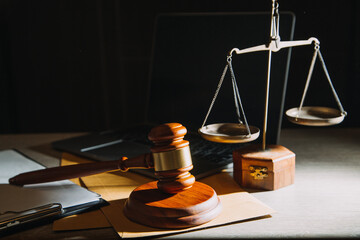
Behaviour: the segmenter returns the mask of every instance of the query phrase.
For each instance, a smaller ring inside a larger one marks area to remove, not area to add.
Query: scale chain
[[[203,128],[205,124],[211,111],[216,99],[221,87],[225,76],[228,68],[228,64],[226,64],[222,74],[216,90],[215,93],[215,94],[213,98],[207,113],[202,125]]]
[[[231,62],[228,62],[229,65],[231,76],[233,90],[234,98],[235,107],[238,120],[239,123],[242,124],[244,123],[242,121],[241,118],[239,106],[239,102],[238,95],[239,95],[238,90],[234,73],[232,67]],[[241,105],[241,102],[240,103]]]
[[[330,76],[328,72],[326,67],[325,63],[319,48],[318,52],[318,56],[322,65],[323,68],[328,81],[331,88],[336,101],[339,107],[342,114],[347,115],[346,111],[344,110],[339,98],[337,94],[330,78]]]
[[[320,51],[320,47],[319,44],[315,44],[314,51],[315,49],[314,54],[312,59],[309,71],[304,90],[302,98],[300,104],[296,119],[299,117],[304,101],[309,85],[313,71],[316,59],[316,57],[319,57],[319,59],[323,68],[324,72],[326,76],[330,86],[335,99],[339,107],[342,114],[347,115],[346,111],[344,110],[342,105],[333,85],[329,74],[326,67],[325,62]]]
[[[248,134],[247,138],[248,137],[251,137],[251,132],[245,115],[240,96],[232,66],[231,61],[232,61],[231,56],[228,56],[227,59],[227,64],[226,64],[222,74],[216,90],[214,96],[212,100],[209,108],[202,125],[202,129],[204,127],[210,113],[215,102],[221,87],[224,79],[227,72],[228,68],[230,68],[230,71],[232,82],[234,94],[234,100],[239,123],[242,124],[240,113],[239,107],[240,108],[243,116]]]
[[[245,123],[246,128],[248,133],[248,136],[246,137],[250,138],[251,136],[251,132],[246,118],[239,92],[232,66],[231,62],[231,58],[229,56],[228,61],[228,63],[230,70],[232,81],[233,89],[234,93],[235,105],[238,118],[240,124],[243,124],[240,117],[239,104],[241,109],[241,110]]]
[[[296,118],[297,121],[297,117],[298,119],[300,113],[303,106],[304,100],[307,93],[307,92],[311,78],[315,64],[316,58],[318,54],[319,49],[319,45],[317,43],[314,48],[315,51],[314,52],[313,56],[309,70],[307,78],[305,85],[304,91],[302,97],[299,108]]]

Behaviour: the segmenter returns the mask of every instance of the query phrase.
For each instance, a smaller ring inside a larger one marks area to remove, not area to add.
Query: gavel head
[[[188,172],[193,168],[189,145],[189,142],[183,139],[187,131],[185,127],[178,123],[166,123],[153,128],[147,137],[155,144],[151,149],[154,162],[155,174],[159,180],[157,184],[159,190],[168,193],[177,193],[191,188],[195,181],[195,177]]]

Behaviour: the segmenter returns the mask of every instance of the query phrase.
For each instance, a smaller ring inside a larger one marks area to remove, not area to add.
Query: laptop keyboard
[[[232,150],[232,146],[229,144],[214,143],[214,142],[207,141],[203,139],[199,136],[192,136],[186,139],[190,142],[190,146],[192,155],[197,156],[203,156],[207,158],[211,158],[211,160],[217,162],[221,161],[221,158],[229,157],[230,156],[231,158]]]

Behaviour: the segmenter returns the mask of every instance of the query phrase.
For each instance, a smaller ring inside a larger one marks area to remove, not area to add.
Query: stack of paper
[[[23,187],[11,185],[8,184],[8,179],[23,172],[37,170],[45,167],[28,158],[14,150],[4,150],[0,152],[0,230],[6,229],[14,226],[52,216],[57,216],[57,217],[86,209],[102,202],[100,195],[83,188],[68,180],[39,184],[27,185]]]

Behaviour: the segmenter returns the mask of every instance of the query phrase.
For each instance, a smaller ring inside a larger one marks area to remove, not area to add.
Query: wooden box
[[[233,176],[236,182],[243,187],[267,190],[275,190],[290,185],[294,183],[295,169],[295,154],[285,147],[278,145],[271,145],[267,146],[266,150],[262,150],[260,145],[253,145],[255,146],[250,146],[243,149],[238,149],[233,152],[234,170]]]

